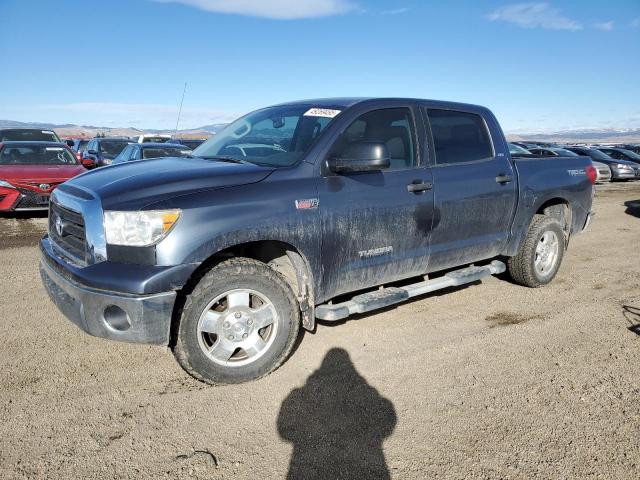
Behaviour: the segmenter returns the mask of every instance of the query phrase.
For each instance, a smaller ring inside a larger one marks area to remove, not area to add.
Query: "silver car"
[[[593,166],[596,168],[597,173],[597,177],[596,182],[601,183],[610,182],[611,180],[612,174],[611,170],[608,165],[597,161],[592,161]]]

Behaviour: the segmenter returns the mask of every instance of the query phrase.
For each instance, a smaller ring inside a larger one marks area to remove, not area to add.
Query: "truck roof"
[[[486,107],[478,105],[464,103],[426,99],[422,99],[406,97],[337,97],[333,98],[322,98],[301,100],[282,103],[276,106],[293,105],[311,105],[319,107],[337,107],[348,108],[361,103],[385,101],[407,102],[411,103],[418,102],[426,102],[442,108],[453,108],[469,110],[486,110]]]

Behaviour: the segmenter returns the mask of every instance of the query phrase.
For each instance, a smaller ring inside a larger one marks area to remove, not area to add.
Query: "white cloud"
[[[351,0],[223,0],[152,0],[157,2],[168,3],[180,3],[203,10],[217,13],[234,14],[284,20],[330,16],[349,12],[356,8]]]
[[[399,8],[395,9],[387,10],[380,12],[380,15],[396,15],[406,13],[409,11],[409,8],[403,7],[404,8]]]
[[[614,21],[607,21],[605,22],[600,22],[596,23],[593,25],[596,29],[604,31],[612,31],[614,28]]]
[[[523,28],[540,28],[552,30],[566,30],[575,31],[583,28],[580,23],[563,15],[560,10],[554,8],[547,3],[524,3],[507,5],[496,10],[492,13],[488,15],[489,20],[494,21],[503,21],[515,24]]]

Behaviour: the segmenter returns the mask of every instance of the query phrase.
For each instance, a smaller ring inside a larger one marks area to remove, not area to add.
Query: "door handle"
[[[499,174],[495,179],[496,183],[502,184],[506,184],[509,183],[513,181],[513,176],[511,175],[503,174]]]
[[[407,191],[411,193],[417,193],[425,191],[432,189],[432,183],[426,182],[422,182],[418,183],[412,183],[407,185]]]

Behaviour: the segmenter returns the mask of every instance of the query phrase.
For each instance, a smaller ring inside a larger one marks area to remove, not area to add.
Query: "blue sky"
[[[531,132],[583,128],[638,128],[640,119],[640,0],[575,0],[539,2],[453,0],[447,1],[309,0],[0,0],[0,55],[3,65],[0,77],[0,119],[173,129],[184,82],[188,82],[181,128],[224,122],[255,108],[287,100],[333,96],[403,96],[472,102],[491,107],[508,132]]]

